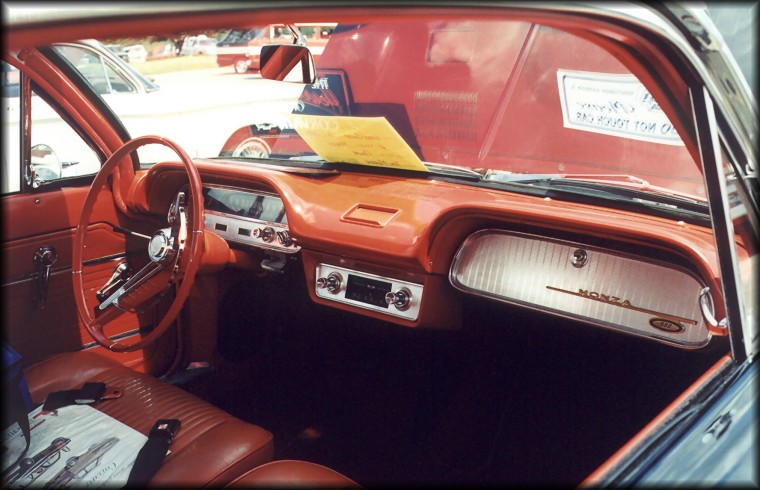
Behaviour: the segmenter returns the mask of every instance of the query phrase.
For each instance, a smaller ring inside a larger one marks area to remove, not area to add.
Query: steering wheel
[[[128,141],[107,159],[96,176],[84,202],[74,239],[72,264],[74,293],[79,316],[88,332],[97,343],[115,352],[129,352],[141,349],[157,340],[173,323],[188,296],[201,260],[204,239],[203,230],[202,184],[198,170],[186,152],[173,141],[157,136],[141,136]],[[96,198],[113,170],[123,158],[133,151],[148,144],[160,144],[174,151],[180,158],[188,177],[189,195],[184,191],[179,193],[170,207],[167,218],[168,227],[157,231],[151,238],[148,247],[149,263],[130,277],[125,283],[94,308],[94,315],[87,308],[83,275],[84,240]],[[113,340],[104,333],[104,326],[127,311],[135,311],[148,300],[179,284],[172,303],[157,326],[149,333],[136,342],[128,344]]]

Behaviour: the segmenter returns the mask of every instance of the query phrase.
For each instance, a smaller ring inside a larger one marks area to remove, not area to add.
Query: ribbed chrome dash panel
[[[699,305],[699,294],[704,286],[694,275],[684,269],[644,258],[570,242],[499,230],[482,230],[469,237],[459,249],[452,263],[450,277],[451,284],[462,291],[585,321],[596,325],[650,338],[689,349],[704,347],[712,336],[706,327]]]

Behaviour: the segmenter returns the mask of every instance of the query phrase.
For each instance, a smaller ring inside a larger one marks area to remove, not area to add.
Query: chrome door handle
[[[47,297],[51,266],[57,261],[57,253],[54,247],[50,246],[42,246],[33,254],[33,261],[37,269],[38,279],[38,285],[34,301],[36,309],[44,309]]]

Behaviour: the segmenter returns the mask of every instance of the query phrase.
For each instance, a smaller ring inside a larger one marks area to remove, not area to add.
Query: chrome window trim
[[[715,239],[728,326],[732,355],[737,362],[742,362],[754,355],[758,346],[758,330],[750,325],[744,325],[744,311],[741,298],[741,277],[737,270],[738,258],[733,238],[734,232],[730,211],[725,175],[723,171],[719,137],[715,110],[708,90],[704,87],[700,90],[691,90],[691,98],[694,109],[694,120],[698,135],[699,146],[712,222],[712,226]],[[746,211],[751,214],[752,209]]]

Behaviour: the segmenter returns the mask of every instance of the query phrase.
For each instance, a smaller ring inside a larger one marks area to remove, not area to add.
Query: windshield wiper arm
[[[484,180],[488,182],[527,185],[539,188],[572,188],[602,190],[626,199],[646,201],[662,205],[684,206],[697,212],[707,213],[707,202],[697,197],[666,188],[652,185],[645,180],[635,176],[610,174],[518,174],[493,171],[489,171]]]
[[[206,160],[217,160],[231,162],[239,162],[248,165],[252,163],[258,166],[273,168],[283,172],[314,176],[323,175],[332,175],[339,174],[340,170],[330,163],[322,159],[314,159],[280,158],[271,156],[264,158],[242,157],[214,157],[206,158]]]
[[[695,196],[651,184],[642,178],[630,175],[612,174],[520,174],[489,170],[484,181],[526,184],[545,184],[550,185],[557,183],[588,184],[592,186],[608,187],[612,189],[624,189],[642,191],[648,195],[668,196],[676,199],[706,206],[705,200]]]
[[[509,188],[515,191],[535,193],[539,191],[546,197],[559,197],[563,199],[580,198],[616,202],[623,206],[642,206],[671,216],[678,215],[680,219],[694,219],[700,223],[709,224],[709,209],[707,203],[699,198],[668,189],[650,185],[645,180],[630,176],[614,176],[594,174],[519,174],[508,172],[488,171],[483,183],[497,186],[503,189]]]
[[[618,174],[551,174],[541,173],[537,174],[519,173],[514,173],[506,171],[494,170],[488,170],[484,180],[490,181],[527,184],[549,182],[563,180],[596,182],[629,184],[648,188],[652,186],[645,180],[635,176]]]
[[[483,180],[487,172],[475,170],[467,167],[456,166],[444,164],[440,164],[428,162],[422,162],[432,173],[449,176],[462,177],[472,180],[479,181]]]

